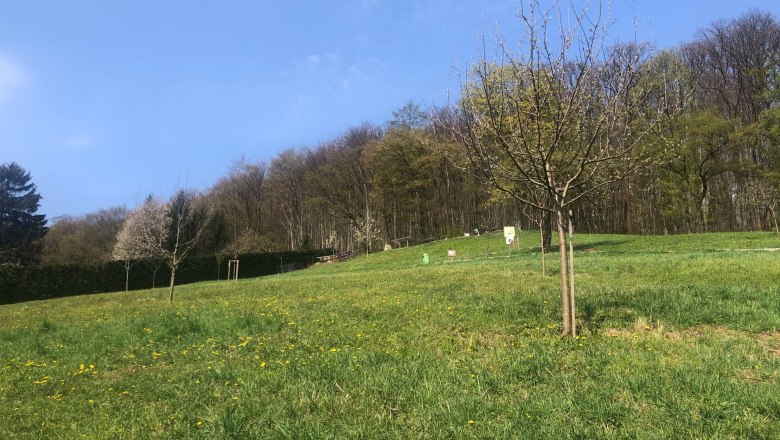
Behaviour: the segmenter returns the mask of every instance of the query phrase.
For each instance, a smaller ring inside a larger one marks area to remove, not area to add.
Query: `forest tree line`
[[[631,68],[632,93],[641,93],[641,106],[633,110],[619,132],[606,132],[607,141],[620,145],[630,131],[646,130],[639,147],[631,151],[634,167],[610,185],[604,185],[571,205],[574,222],[581,233],[667,234],[720,231],[777,230],[780,187],[780,23],[769,13],[751,11],[735,19],[718,21],[699,31],[693,40],[673,49],[655,52],[643,43],[623,44],[612,49],[615,72]],[[386,125],[359,124],[316,146],[284,150],[267,163],[237,159],[227,174],[207,190],[197,195],[197,203],[211,206],[214,214],[194,253],[205,255],[325,248],[356,251],[373,251],[410,242],[418,242],[514,224],[526,229],[538,229],[538,214],[486,181],[465,148],[464,98],[472,87],[487,87],[517,76],[512,64],[494,65],[479,82],[470,74],[465,75],[460,101],[447,106],[424,109],[411,101],[396,111]],[[129,213],[126,208],[110,208],[78,217],[65,216],[55,220],[42,242],[40,261],[46,263],[87,263],[110,260],[115,239]],[[490,117],[489,112],[475,116],[473,104],[469,109],[471,118]],[[602,93],[609,93],[610,79],[604,77]],[[588,112],[582,112],[582,125],[591,123]],[[549,218],[541,222],[548,233],[552,226]],[[620,64],[630,58],[632,66]],[[513,124],[510,118],[500,124]]]

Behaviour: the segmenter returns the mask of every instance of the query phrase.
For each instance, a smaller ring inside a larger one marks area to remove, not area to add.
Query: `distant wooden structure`
[[[411,244],[414,244],[415,242],[412,236],[407,236],[409,237],[405,237],[397,238],[390,241],[395,244],[394,248],[407,247]]]
[[[330,255],[326,255],[322,256],[316,258],[318,262],[323,263],[335,263],[347,260],[358,254],[353,251],[343,251],[341,252]]]
[[[337,255],[338,261],[344,261],[350,259],[360,253],[353,251],[344,251],[342,252],[341,252]]]

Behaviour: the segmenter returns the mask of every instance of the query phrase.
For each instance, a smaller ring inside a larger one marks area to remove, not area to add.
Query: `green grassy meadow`
[[[780,239],[772,233],[711,234],[657,237],[577,235],[577,308],[582,337],[560,338],[560,298],[557,253],[547,255],[547,275],[542,277],[536,232],[520,233],[519,246],[510,253],[500,234],[452,239],[380,253],[283,275],[244,280],[199,283],[177,287],[176,302],[171,306],[163,289],[75,297],[0,306],[0,439],[299,438],[667,438],[780,439],[780,260]],[[448,248],[458,250],[453,262],[446,257]],[[430,254],[431,264],[422,266],[422,253]]]

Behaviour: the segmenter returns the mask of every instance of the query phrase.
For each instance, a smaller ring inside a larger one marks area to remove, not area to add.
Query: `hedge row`
[[[0,304],[4,304],[92,293],[121,291],[125,290],[125,270],[123,265],[117,262],[107,262],[94,265],[48,265],[21,267],[17,266],[0,266]],[[318,256],[331,254],[332,250],[318,250],[239,255],[239,278],[247,278],[279,273],[292,267],[299,268],[312,264]],[[176,274],[176,285],[208,280],[226,279],[228,267],[227,258],[213,256],[188,258],[180,265]],[[153,284],[157,287],[168,286],[170,278],[170,270],[166,264],[156,265],[149,262],[139,261],[132,266],[129,276],[129,289],[134,290],[151,288]]]

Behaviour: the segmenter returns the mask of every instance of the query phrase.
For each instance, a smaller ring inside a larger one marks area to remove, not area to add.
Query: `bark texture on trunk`
[[[571,212],[569,212],[568,221],[568,235],[569,243],[568,241],[569,249],[568,257],[569,285],[569,291],[570,301],[569,306],[570,308],[571,336],[576,336],[576,317],[575,294],[574,249],[573,238],[574,230]]]
[[[553,213],[545,211],[542,215],[542,243],[544,251],[548,254],[551,250],[551,242],[553,226]]]
[[[176,269],[174,266],[171,270],[170,284],[169,301],[171,304],[173,301],[174,295],[175,277],[175,273]]]
[[[571,322],[571,312],[568,273],[568,267],[566,241],[564,228],[565,222],[564,213],[562,209],[557,209],[557,222],[560,262],[561,288],[563,316],[563,329],[562,334],[565,336],[572,335]]]
[[[541,255],[542,275],[544,276],[546,275],[545,260],[545,248],[543,226],[543,222],[540,222],[539,227],[540,225],[540,241]]]

